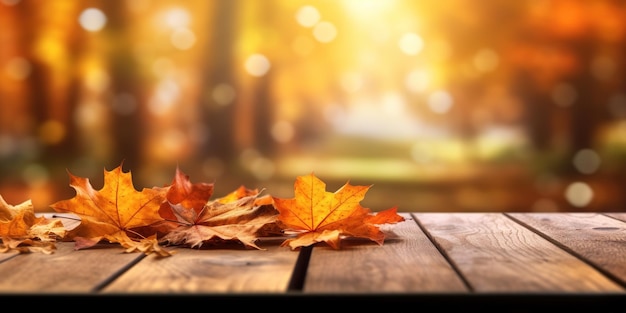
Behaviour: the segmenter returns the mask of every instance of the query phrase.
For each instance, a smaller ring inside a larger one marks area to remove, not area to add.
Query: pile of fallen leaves
[[[262,237],[285,236],[282,246],[287,246],[294,250],[323,241],[335,249],[340,249],[341,238],[352,237],[366,238],[382,245],[386,235],[379,229],[379,225],[404,221],[395,207],[375,213],[359,204],[371,186],[354,186],[347,183],[334,193],[326,191],[326,184],[313,174],[297,177],[294,186],[294,198],[285,199],[267,195],[256,189],[249,189],[243,186],[221,198],[212,199],[214,183],[191,183],[188,176],[178,168],[170,185],[148,188],[139,191],[133,186],[131,173],[122,171],[121,165],[111,171],[104,171],[104,186],[99,190],[94,190],[88,179],[73,175],[68,171],[71,187],[77,192],[73,198],[56,202],[50,205],[55,212],[77,215],[80,224],[70,229],[66,228],[60,219],[37,216],[30,200],[15,206],[9,204],[0,196],[0,252],[12,251],[53,253],[56,241],[75,241],[75,250],[89,248],[103,241],[119,244],[128,252],[156,253],[161,256],[168,256],[172,254],[166,247],[175,246],[198,248],[204,245],[218,245],[229,242],[237,242],[254,249],[262,249],[255,243]]]

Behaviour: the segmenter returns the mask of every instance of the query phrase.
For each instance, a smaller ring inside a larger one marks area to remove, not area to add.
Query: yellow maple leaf
[[[376,225],[404,221],[403,217],[397,214],[395,207],[374,214],[367,208],[362,207],[360,203],[371,186],[356,186],[346,183],[340,189],[333,193],[326,191],[326,184],[312,173],[306,176],[298,176],[294,185],[294,198],[288,199],[272,197],[275,208],[279,211],[279,220],[284,226],[285,231],[294,232],[297,236],[284,241],[282,245],[287,245],[293,249],[311,245],[317,242],[325,242],[335,249],[340,249],[340,239],[346,236],[366,238],[382,245],[385,235]]]

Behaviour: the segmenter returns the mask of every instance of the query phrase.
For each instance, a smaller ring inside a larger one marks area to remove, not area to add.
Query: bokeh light
[[[250,75],[258,77],[265,75],[270,69],[271,65],[268,59],[264,55],[260,54],[253,54],[247,58],[244,65],[246,70]]]
[[[323,21],[316,24],[313,29],[313,35],[319,42],[326,43],[333,41],[338,34],[337,30],[334,24],[327,21]]]
[[[105,14],[99,9],[95,8],[88,8],[81,13],[79,17],[79,22],[81,26],[86,30],[91,32],[95,32],[99,31],[104,28],[107,22],[107,18]]]
[[[310,28],[317,24],[320,20],[321,16],[318,10],[314,6],[306,5],[301,7],[297,10],[295,18],[298,23],[299,24],[304,27]]]
[[[196,35],[189,28],[178,28],[172,32],[170,39],[171,44],[176,48],[180,50],[187,50],[193,47],[196,42]]]
[[[572,205],[576,207],[584,207],[588,205],[593,199],[594,193],[590,186],[583,182],[576,181],[568,185],[565,192],[565,196],[568,202]]]
[[[401,36],[398,44],[402,52],[408,55],[417,55],[422,49],[424,44],[422,38],[418,34],[412,33],[406,33]]]
[[[215,86],[212,90],[211,94],[212,98],[217,104],[222,105],[227,105],[231,104],[234,100],[236,96],[236,91],[231,85],[222,83]]]

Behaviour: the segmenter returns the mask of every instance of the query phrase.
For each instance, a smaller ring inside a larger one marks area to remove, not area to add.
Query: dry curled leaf
[[[0,244],[0,252],[17,251],[21,253],[38,251],[49,254],[56,250],[55,242],[66,235],[66,230],[61,221],[57,219],[46,218],[42,216],[38,217],[35,214],[32,202],[28,200],[18,205],[14,206],[7,203],[1,195],[0,197],[0,239],[2,239],[2,244]]]
[[[382,245],[386,235],[378,228],[378,224],[396,223],[404,220],[403,216],[397,215],[395,207],[374,214],[368,209],[361,206],[360,203],[371,186],[354,186],[347,183],[334,193],[327,192],[325,183],[311,173],[310,175],[297,177],[294,186],[294,198],[288,199],[273,197],[274,206],[279,212],[279,220],[286,231],[295,233],[296,237],[285,240],[282,245],[287,245],[292,249],[311,245],[318,242],[325,242],[335,249],[340,249],[340,239],[345,236],[366,238]]]
[[[241,187],[239,189],[224,197],[209,201],[203,206],[200,212],[181,203],[177,204],[171,204],[167,207],[161,207],[162,215],[171,215],[176,217],[177,227],[169,232],[162,238],[160,242],[174,245],[184,244],[193,248],[208,243],[214,244],[225,241],[239,241],[247,247],[261,249],[255,243],[266,227],[275,223],[278,215],[272,205],[258,205],[259,193],[255,190],[251,190]]]
[[[141,239],[138,241],[134,241],[126,246],[125,252],[129,253],[137,251],[142,252],[147,254],[150,253],[156,253],[159,257],[164,257],[172,255],[175,251],[170,251],[163,249],[160,245],[156,234],[149,237]]]

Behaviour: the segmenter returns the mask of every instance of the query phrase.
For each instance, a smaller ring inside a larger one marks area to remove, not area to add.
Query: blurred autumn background
[[[215,198],[244,185],[281,197],[292,197],[295,177],[313,172],[333,191],[345,183],[373,185],[361,203],[375,211],[397,205],[403,211],[624,211],[626,142],[626,4],[622,1],[534,0],[530,1],[472,0],[431,1],[395,0],[126,0],[48,0],[0,0],[0,193],[10,205],[31,199],[37,211],[48,211],[50,203],[75,196],[67,172],[88,178],[96,190],[102,187],[103,170],[111,170],[123,163],[123,171],[131,171],[136,189],[171,184],[177,166],[195,182],[215,182]]]

